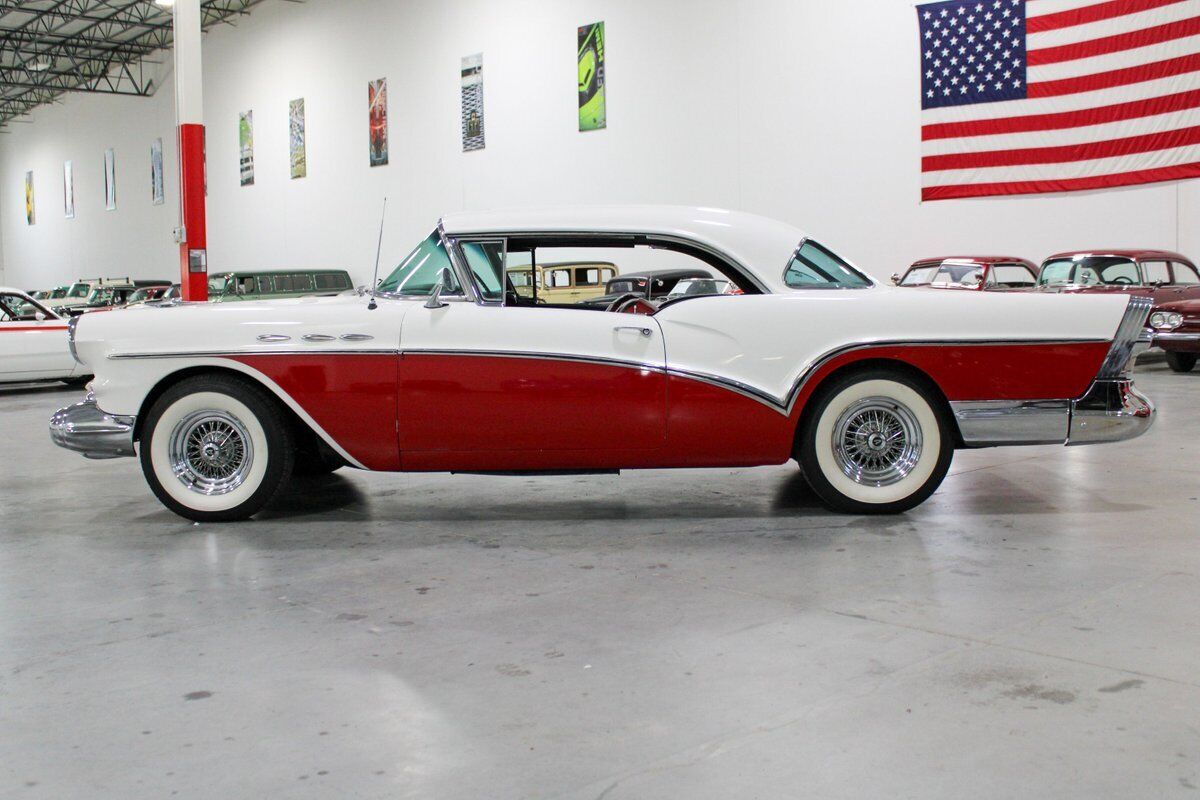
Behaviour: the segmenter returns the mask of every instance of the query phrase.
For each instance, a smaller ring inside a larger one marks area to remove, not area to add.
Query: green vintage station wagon
[[[220,302],[320,295],[333,295],[352,289],[353,285],[350,275],[345,270],[279,270],[275,271],[240,271],[223,273],[209,277],[209,300],[215,302]]]

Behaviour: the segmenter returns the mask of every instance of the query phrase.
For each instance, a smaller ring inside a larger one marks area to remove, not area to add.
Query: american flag
[[[922,136],[922,200],[1082,190],[1200,177],[1200,0],[947,0],[917,6],[921,47]]]

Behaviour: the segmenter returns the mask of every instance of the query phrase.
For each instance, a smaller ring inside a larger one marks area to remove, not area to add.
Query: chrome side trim
[[[121,457],[131,457],[136,455],[133,443],[133,431],[136,417],[111,415],[99,409],[93,396],[89,394],[83,401],[59,410],[52,416],[49,426],[50,439],[58,446],[80,453],[91,459],[107,459]]]
[[[288,341],[292,340],[290,336],[281,334],[264,334],[256,337],[257,341],[268,343],[275,343]]]
[[[76,332],[81,316],[71,316],[67,323],[69,352],[75,362],[82,366],[83,364],[79,357],[76,347]]]
[[[668,372],[663,364],[643,361],[610,358],[599,356],[587,356],[568,354],[513,351],[429,349],[403,349],[400,355],[461,356],[563,361],[630,368],[658,372]]]
[[[325,348],[304,350],[258,349],[232,350],[201,350],[194,353],[113,353],[108,356],[110,360],[119,361],[138,359],[227,359],[234,356],[245,355],[400,355],[400,350],[361,349],[357,350],[326,349]]]
[[[350,341],[354,342],[361,341],[370,341],[374,339],[373,335],[364,334],[343,334],[339,338],[344,341]]]
[[[1066,442],[1070,428],[1071,402],[1067,400],[1048,400],[1044,401],[950,401],[964,444],[968,447],[980,447],[1004,445],[1062,444]]]
[[[1112,346],[1097,376],[1097,380],[1115,380],[1127,375],[1132,366],[1133,360],[1140,352],[1149,346],[1152,335],[1145,327],[1147,319],[1153,307],[1153,298],[1135,295],[1130,297],[1126,310],[1115,334]]]
[[[1200,342],[1200,333],[1173,332],[1153,333],[1153,344],[1158,346],[1160,342],[1165,343],[1196,343]]]
[[[323,334],[305,334],[300,337],[303,341],[311,343],[320,343],[336,341],[337,337],[333,335]]]
[[[1080,445],[1121,441],[1135,438],[1143,434],[1152,426],[1156,412],[1153,403],[1133,386],[1133,382],[1127,379],[1113,380],[1097,380],[1082,397],[1072,402],[1071,421],[1067,445]]]
[[[788,413],[786,407],[779,399],[764,391],[745,383],[704,372],[671,367],[667,367],[666,372],[671,375],[697,381],[728,390],[758,402],[784,415]]]

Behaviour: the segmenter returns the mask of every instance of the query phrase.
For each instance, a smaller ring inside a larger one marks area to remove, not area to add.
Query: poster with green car
[[[606,128],[605,57],[604,53],[605,33],[605,23],[602,21],[578,28],[578,82],[579,128],[580,132]]]

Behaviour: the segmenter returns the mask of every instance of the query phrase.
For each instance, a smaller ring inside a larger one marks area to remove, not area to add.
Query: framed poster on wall
[[[253,111],[240,112],[239,119],[240,186],[247,186],[255,184],[253,121]]]
[[[25,210],[26,221],[28,226],[34,225],[36,221],[33,176],[33,171],[26,171],[24,180]]]
[[[602,21],[579,27],[577,34],[578,51],[577,60],[579,126],[581,132],[606,128],[605,32],[605,23]]]
[[[369,82],[368,92],[369,108],[369,162],[371,167],[387,165],[389,160],[388,143],[388,122],[386,77]]]
[[[290,175],[292,179],[305,178],[307,173],[305,102],[302,97],[289,102],[289,139]]]
[[[485,148],[482,58],[482,53],[462,58],[461,69],[461,102],[462,148],[464,152],[480,150]]]
[[[152,200],[152,205],[162,205],[165,201],[164,187],[162,138],[157,138],[152,142],[150,155]]]
[[[105,207],[107,211],[115,210],[117,206],[116,193],[115,170],[115,151],[111,147],[105,150],[104,159],[104,177],[105,199]]]
[[[73,162],[69,160],[64,162],[63,169],[64,211],[64,215],[66,219],[75,219],[75,203],[73,181]]]

